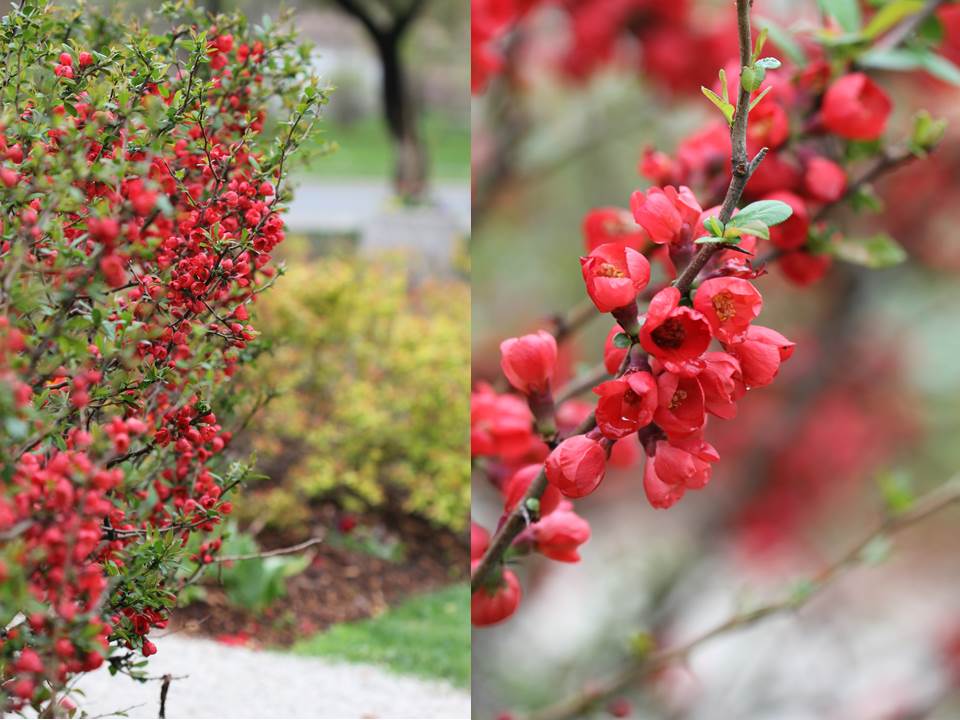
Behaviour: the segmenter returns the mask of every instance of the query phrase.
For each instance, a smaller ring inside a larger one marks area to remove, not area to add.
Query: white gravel
[[[148,665],[151,677],[167,674],[188,677],[171,682],[166,705],[166,718],[470,718],[470,694],[442,682],[400,676],[375,666],[350,664],[229,646],[212,641],[179,636],[171,636],[157,640],[158,652]],[[126,709],[128,718],[158,718],[160,681],[140,683],[120,675],[111,677],[105,668],[83,677],[77,686],[86,694],[75,698],[89,716],[111,716]]]

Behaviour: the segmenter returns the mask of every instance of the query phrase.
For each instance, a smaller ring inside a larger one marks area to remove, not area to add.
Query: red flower
[[[892,108],[892,104],[885,92],[864,73],[858,72],[840,77],[829,87],[824,96],[822,107],[822,123],[828,130],[841,137],[852,140],[873,140],[881,136]]]
[[[477,560],[482,558],[489,546],[490,538],[488,531],[477,523],[471,521],[471,543],[470,547],[471,555],[471,560]]]
[[[749,388],[765,386],[772,382],[776,376],[782,363],[791,357],[795,344],[776,331],[762,326],[751,326],[747,333],[746,338],[741,342],[727,346],[727,350],[739,360],[744,383]]]
[[[489,626],[500,622],[511,616],[519,606],[522,594],[519,582],[515,574],[505,568],[502,572],[502,580],[497,588],[491,589],[482,587],[473,593],[471,599],[471,620],[473,625],[478,627]]]
[[[778,267],[788,279],[797,285],[803,287],[813,284],[824,276],[832,264],[832,259],[829,255],[820,253],[816,254],[801,250],[784,254],[778,261]]]
[[[654,296],[649,305],[646,317],[639,336],[640,344],[649,354],[662,361],[668,369],[675,372],[680,370],[686,363],[699,357],[707,348],[711,340],[710,327],[706,318],[697,310],[679,305],[680,293],[678,289],[672,286],[663,289]]]
[[[126,282],[127,278],[122,258],[116,255],[111,254],[103,257],[100,261],[100,269],[105,279],[110,286],[115,288],[123,286]]]
[[[503,489],[505,514],[512,511],[524,496],[532,483],[543,467],[541,462],[524,466],[512,474],[504,484]],[[544,517],[554,511],[562,501],[562,496],[555,486],[548,484],[540,500],[540,516]]]
[[[582,226],[586,250],[588,254],[601,245],[614,242],[618,242],[641,252],[649,242],[646,232],[634,222],[632,215],[628,210],[614,207],[593,208],[585,215]]]
[[[645,192],[637,190],[631,196],[630,203],[634,218],[639,225],[646,231],[653,242],[660,244],[679,242],[689,236],[702,210],[693,193],[685,186],[681,186],[679,191],[671,185],[664,188],[652,187]]]
[[[715,449],[698,437],[678,443],[663,441],[658,442],[653,460],[657,476],[663,482],[669,485],[679,485],[687,489],[701,489],[708,483],[711,475],[711,464],[719,460],[719,456]]]
[[[806,204],[800,197],[790,191],[779,191],[768,194],[764,199],[771,200],[777,200],[785,203],[792,208],[792,215],[782,223],[770,227],[770,242],[775,246],[784,250],[795,250],[806,244],[809,230],[810,220]]]
[[[746,392],[741,373],[739,361],[731,355],[721,352],[710,352],[703,355],[704,367],[697,377],[703,390],[707,412],[725,419],[732,419],[737,413],[736,403]]]
[[[765,147],[776,149],[783,145],[789,138],[789,116],[780,103],[767,98],[766,101],[762,101],[750,114],[750,120],[747,130],[747,137],[751,154],[755,154],[760,148]]]
[[[621,378],[610,380],[595,387],[593,391],[600,396],[595,413],[597,425],[603,435],[611,439],[617,439],[628,436],[651,422],[657,405],[657,384],[650,372],[633,372]]]
[[[526,403],[520,397],[510,394],[497,394],[488,385],[482,384],[471,394],[471,440],[472,454],[499,457],[506,461],[519,460],[543,444],[533,434],[533,417]]]
[[[706,318],[715,337],[724,342],[731,342],[742,338],[751,323],[759,314],[762,307],[762,296],[749,281],[734,277],[719,277],[706,280],[697,289],[694,299],[694,308]]]
[[[607,336],[604,347],[603,356],[604,366],[609,374],[614,375],[617,373],[628,351],[626,347],[618,347],[613,343],[614,339],[618,334],[623,333],[623,329],[616,323],[611,329]]]
[[[580,259],[583,276],[588,294],[600,312],[609,312],[634,302],[638,293],[648,284],[650,276],[650,266],[645,256],[635,250],[618,243],[608,243],[598,247],[587,256]]]
[[[157,651],[156,645],[144,637],[142,647],[142,653],[144,657],[148,657],[154,655]]]
[[[584,435],[575,435],[565,440],[551,452],[546,461],[546,472],[548,481],[567,497],[576,498],[588,495],[596,489],[604,477],[606,460],[606,452],[599,442]]]
[[[557,344],[554,336],[541,329],[535,334],[504,340],[500,345],[501,355],[501,367],[506,377],[514,388],[526,394],[538,395],[547,393],[555,370],[557,359]]]
[[[803,183],[804,191],[814,200],[825,203],[832,203],[841,199],[846,191],[847,183],[847,175],[843,168],[831,160],[821,156],[815,156],[806,161],[804,170]]]
[[[562,562],[578,562],[580,558],[578,548],[590,538],[590,527],[588,522],[570,510],[560,510],[542,519],[531,527],[532,535],[536,550],[548,558]]]
[[[643,485],[648,501],[653,508],[660,509],[667,509],[673,505],[682,498],[685,492],[685,487],[681,485],[668,484],[659,477],[655,465],[655,457],[648,457],[644,468]]]
[[[658,407],[654,415],[654,422],[664,430],[669,438],[674,439],[689,436],[700,430],[706,422],[704,392],[697,377],[682,376],[671,372],[664,372],[658,378]]]

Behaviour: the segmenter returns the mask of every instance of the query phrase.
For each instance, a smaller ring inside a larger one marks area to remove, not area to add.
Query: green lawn
[[[308,165],[298,170],[304,175],[323,178],[340,177],[368,178],[373,177],[386,178],[391,176],[393,158],[391,145],[382,120],[378,114],[347,125],[336,124],[328,121],[322,122],[307,150],[318,148],[326,142],[334,142],[340,147],[330,155],[316,157],[308,161]],[[438,114],[428,114],[421,126],[427,143],[432,176],[441,180],[468,180],[470,176],[470,136],[469,127],[460,126]]]
[[[375,618],[337,625],[325,632],[298,643],[293,647],[294,653],[385,665],[400,673],[443,679],[461,687],[468,687],[470,678],[470,654],[469,591],[467,585],[455,585],[440,591],[415,597]]]

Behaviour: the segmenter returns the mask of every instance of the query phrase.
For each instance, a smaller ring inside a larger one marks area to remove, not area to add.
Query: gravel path
[[[470,718],[470,699],[468,693],[438,681],[429,681],[395,675],[375,666],[356,665],[229,646],[212,641],[171,635],[157,641],[159,652],[148,665],[151,676],[169,674],[188,677],[172,681],[167,698],[166,717],[172,718]],[[127,708],[129,718],[158,718],[160,682],[138,683],[125,676],[111,677],[105,669],[84,676],[78,686],[87,695],[76,697],[82,708],[91,716],[107,716]]]

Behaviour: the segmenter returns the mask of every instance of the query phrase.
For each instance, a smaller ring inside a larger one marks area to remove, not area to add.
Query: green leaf
[[[900,470],[883,471],[877,476],[876,481],[887,509],[891,513],[896,514],[906,511],[914,504],[915,496],[910,476],[907,472]]]
[[[863,36],[869,39],[873,39],[882,34],[907,17],[916,13],[924,7],[924,0],[893,0],[878,10],[863,29]]]
[[[887,50],[873,50],[864,54],[858,59],[858,63],[864,67],[882,70],[901,71],[912,70],[920,68],[922,64],[916,52],[911,50],[895,48]]]
[[[708,236],[704,236],[699,238],[695,241],[695,244],[700,244],[723,243],[734,242],[731,240],[729,240],[722,237]]]
[[[753,110],[766,95],[772,90],[772,86],[768,86],[755,98],[751,101],[748,107],[748,112]]]
[[[766,32],[775,45],[796,65],[803,66],[807,63],[807,56],[801,45],[791,33],[776,23],[766,18],[757,18],[756,25],[761,28],[761,32]]]
[[[907,254],[895,239],[888,235],[883,233],[864,239],[844,238],[832,244],[830,248],[836,257],[847,262],[875,269],[890,267],[901,263],[907,259]]]
[[[755,65],[762,67],[766,69],[776,69],[781,67],[781,62],[779,59],[772,57],[764,57],[756,61]]]
[[[927,70],[931,75],[954,85],[960,86],[960,68],[948,59],[940,55],[933,52],[928,52],[921,55],[921,61],[923,68]]]
[[[728,225],[724,233],[724,237],[734,237],[738,238],[744,235],[750,235],[765,240],[769,240],[769,227],[761,221],[747,221],[740,225]]]
[[[743,227],[756,223],[761,223],[769,227],[780,223],[788,219],[792,214],[792,208],[784,202],[775,200],[764,200],[751,203],[740,210],[728,221],[728,226]]]
[[[732,124],[733,116],[735,109],[733,105],[716,94],[715,92],[704,86],[701,86],[701,91],[722,113],[727,121],[728,124]]]
[[[625,349],[628,348],[632,345],[632,341],[629,335],[621,332],[614,336],[613,341],[612,341],[615,348]]]
[[[862,23],[859,0],[817,0],[823,12],[834,18],[841,27],[848,33],[855,33],[859,31]]]

